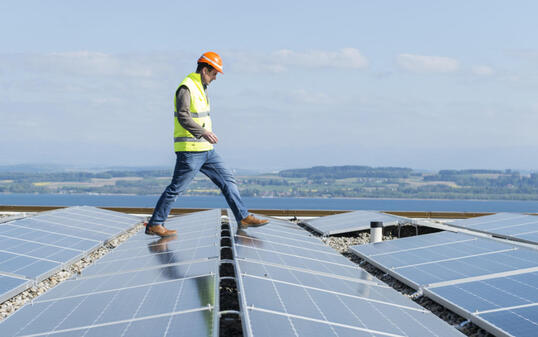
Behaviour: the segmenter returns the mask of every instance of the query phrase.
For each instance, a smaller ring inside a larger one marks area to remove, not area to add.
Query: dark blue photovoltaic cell
[[[394,225],[407,219],[375,211],[368,211],[361,210],[357,211],[349,212],[326,216],[314,219],[307,220],[303,223],[322,235],[331,235],[369,229],[371,221],[379,221],[383,222],[384,226]]]

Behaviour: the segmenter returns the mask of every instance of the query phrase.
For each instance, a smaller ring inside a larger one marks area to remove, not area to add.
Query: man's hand
[[[201,136],[210,143],[212,144],[216,144],[218,141],[218,137],[213,133],[209,131],[208,131]]]

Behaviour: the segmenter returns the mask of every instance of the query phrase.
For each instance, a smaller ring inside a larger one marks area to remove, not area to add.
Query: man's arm
[[[194,137],[198,139],[202,137],[212,144],[219,142],[217,136],[213,133],[205,129],[193,120],[190,111],[190,93],[189,89],[185,86],[181,86],[178,90],[176,94],[177,114],[176,116],[181,126],[191,133]]]

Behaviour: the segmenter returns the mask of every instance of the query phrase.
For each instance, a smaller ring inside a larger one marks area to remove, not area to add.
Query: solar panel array
[[[462,336],[459,332],[423,308],[386,285],[381,283],[353,263],[324,244],[317,238],[293,224],[270,218],[270,223],[262,227],[245,229],[239,228],[231,216],[231,226],[234,231],[233,248],[241,307],[243,314],[243,332],[245,336],[428,336]]]
[[[452,226],[458,227],[481,232],[491,234],[499,237],[527,242],[529,243],[538,244],[538,216],[515,213],[499,213],[490,215],[466,219],[456,220],[452,220],[446,223]]]
[[[408,221],[408,219],[387,214],[375,211],[366,211],[360,210],[351,212],[343,213],[307,220],[303,222],[303,224],[324,236],[339,234],[368,229],[370,228],[370,222],[375,221],[379,221],[383,222],[385,226],[398,224],[401,221]]]
[[[498,336],[536,336],[538,332],[538,271],[509,276],[499,277],[432,288],[427,288],[424,292],[430,297],[447,306],[454,308],[463,316],[476,322]]]
[[[218,311],[218,272],[220,249],[220,210],[212,210],[169,219],[166,226],[178,230],[178,236],[161,238],[138,233],[96,263],[85,269],[80,276],[64,282],[28,304],[0,324],[0,336],[7,336],[158,336],[216,336],[218,329],[216,316]]]
[[[366,245],[350,247],[350,251],[398,279],[458,313],[495,335],[504,336],[536,336],[538,329],[538,250],[522,247],[511,243],[459,233],[442,232]]]
[[[41,213],[37,215],[0,224],[0,303],[33,285],[33,283],[43,280],[102,245],[108,240],[124,232],[139,222],[141,218],[121,213],[83,206],[55,210]]]

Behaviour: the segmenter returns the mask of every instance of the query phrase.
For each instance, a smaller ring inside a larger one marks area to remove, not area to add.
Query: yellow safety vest
[[[201,74],[197,73],[191,73],[181,82],[178,88],[185,85],[190,91],[190,110],[193,120],[207,130],[212,132],[212,123],[210,117],[210,105],[201,80]],[[213,145],[207,141],[202,137],[199,139],[195,138],[192,134],[182,127],[178,120],[177,105],[177,98],[174,94],[174,106],[175,110],[174,119],[174,148],[176,152],[183,151],[195,151],[193,152],[208,151],[213,149]]]

